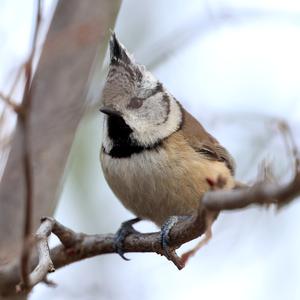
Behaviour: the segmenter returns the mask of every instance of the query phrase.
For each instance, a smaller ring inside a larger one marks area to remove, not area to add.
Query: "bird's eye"
[[[143,99],[137,97],[133,97],[130,101],[128,105],[128,108],[135,109],[136,109],[142,106],[143,102]]]

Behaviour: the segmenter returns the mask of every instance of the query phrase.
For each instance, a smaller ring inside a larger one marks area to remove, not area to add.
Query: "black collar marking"
[[[132,154],[139,153],[146,150],[157,150],[158,146],[160,146],[161,142],[156,143],[153,145],[147,147],[138,145],[130,139],[130,134],[132,133],[132,129],[126,124],[122,117],[114,116],[108,116],[107,121],[108,133],[108,137],[112,140],[113,146],[109,153],[103,151],[107,154],[114,158],[129,158]]]

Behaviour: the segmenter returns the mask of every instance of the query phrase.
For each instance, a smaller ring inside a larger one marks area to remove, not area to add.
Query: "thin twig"
[[[31,246],[30,240],[32,229],[33,194],[33,183],[32,168],[30,150],[30,124],[31,96],[31,85],[33,69],[33,61],[37,46],[37,41],[41,18],[41,1],[37,0],[37,11],[35,27],[33,37],[32,45],[29,57],[25,65],[25,76],[26,80],[22,105],[24,113],[19,115],[19,120],[23,138],[22,142],[23,148],[23,164],[25,183],[26,190],[25,203],[24,225],[23,232],[23,242],[21,258],[21,282],[25,287],[29,286],[29,277],[28,279],[30,250]]]
[[[24,70],[25,65],[23,63],[18,69],[18,71],[12,85],[8,94],[8,97],[11,98],[16,88],[16,87],[20,80],[22,73]]]
[[[0,98],[11,108],[18,114],[22,113],[22,105],[17,104],[17,102],[11,98],[19,81],[21,77],[22,73],[24,69],[24,65],[21,65],[18,69],[18,71],[16,75],[12,85],[8,94],[6,95],[2,92],[0,90]]]
[[[281,120],[276,122],[284,140],[286,148],[287,148],[290,155],[288,155],[292,157],[295,168],[295,172],[299,172],[300,170],[300,155],[299,150],[296,143],[290,127],[288,123],[283,120]]]
[[[10,96],[4,95],[0,90],[0,97],[8,107],[9,107],[18,114],[20,111],[20,105],[17,104],[16,101],[12,100]]]

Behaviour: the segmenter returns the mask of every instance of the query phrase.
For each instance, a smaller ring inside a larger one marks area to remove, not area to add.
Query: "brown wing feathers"
[[[235,164],[233,159],[226,149],[222,146],[219,143],[215,138],[211,136],[197,120],[182,107],[183,116],[182,127],[182,132],[184,136],[190,145],[195,151],[205,155],[207,159],[215,160],[220,161],[224,161],[230,170],[232,174],[234,174],[235,168]]]

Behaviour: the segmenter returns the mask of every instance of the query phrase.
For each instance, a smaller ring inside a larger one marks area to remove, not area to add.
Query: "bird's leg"
[[[114,241],[116,252],[125,260],[129,261],[131,259],[126,258],[124,254],[123,248],[124,246],[124,242],[127,236],[134,233],[138,233],[138,231],[134,229],[132,225],[140,221],[141,221],[141,219],[137,217],[138,218],[131,219],[122,223],[115,236],[115,240]]]
[[[161,227],[160,238],[161,236],[161,246],[165,257],[173,262],[179,270],[183,268],[184,267],[184,263],[182,259],[176,254],[175,249],[170,248],[169,244],[170,238],[169,239],[169,234],[171,230],[178,221],[188,218],[187,216],[170,216]]]

